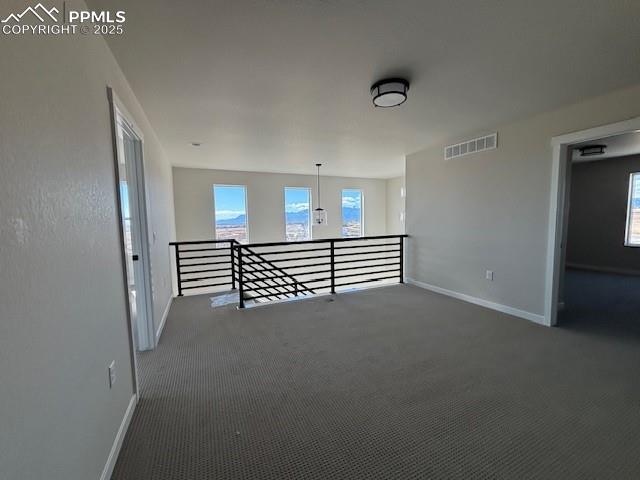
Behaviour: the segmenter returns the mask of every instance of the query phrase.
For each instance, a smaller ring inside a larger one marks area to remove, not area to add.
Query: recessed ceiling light
[[[193,142],[190,144],[194,147],[200,147],[202,144],[199,142]]]
[[[402,104],[406,101],[409,87],[409,83],[407,80],[399,78],[382,79],[381,80],[373,84],[370,90],[373,100],[373,104],[377,107],[386,108],[398,106]]]

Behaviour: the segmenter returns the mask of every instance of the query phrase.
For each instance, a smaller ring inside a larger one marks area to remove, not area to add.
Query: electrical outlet
[[[486,273],[486,280],[491,281],[495,280],[494,279],[494,272],[490,270],[487,270]]]
[[[115,365],[115,361],[116,360],[112,361],[108,368],[109,382],[109,389],[113,388],[113,386],[116,380]]]

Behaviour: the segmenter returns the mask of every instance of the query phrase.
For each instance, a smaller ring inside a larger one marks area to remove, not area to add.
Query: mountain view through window
[[[363,235],[362,224],[362,194],[361,190],[353,189],[346,189],[342,191],[342,237],[358,237]]]
[[[216,239],[221,240],[225,240],[234,239],[243,243],[248,241],[247,215],[246,198],[246,189],[244,186],[222,185],[214,185],[215,228]]]
[[[311,239],[310,202],[310,188],[304,188],[286,187],[284,192],[285,208],[286,241],[299,241]]]

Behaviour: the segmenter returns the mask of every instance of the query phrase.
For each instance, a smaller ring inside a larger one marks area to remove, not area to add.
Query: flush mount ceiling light
[[[373,104],[377,107],[386,108],[398,106],[402,104],[406,101],[409,88],[409,83],[407,80],[399,78],[390,78],[381,80],[373,84],[370,91],[372,96]]]
[[[599,155],[605,154],[606,145],[589,145],[582,147],[578,148],[581,157]]]

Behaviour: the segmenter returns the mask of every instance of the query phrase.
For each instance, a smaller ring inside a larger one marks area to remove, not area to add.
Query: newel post
[[[242,246],[238,246],[238,273],[239,295],[239,308],[245,308],[244,302],[244,298],[243,265],[243,251]]]
[[[179,246],[176,242],[174,245],[175,253],[175,259],[177,280],[178,292],[178,296],[183,296],[182,289],[181,279],[180,260],[180,253]]]

